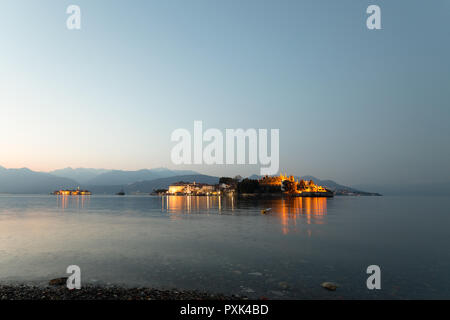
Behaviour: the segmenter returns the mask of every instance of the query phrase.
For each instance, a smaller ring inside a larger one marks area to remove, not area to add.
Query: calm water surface
[[[75,264],[81,266],[83,283],[171,288],[198,289],[252,297],[287,298],[376,298],[450,298],[450,217],[448,197],[336,197],[332,199],[307,198],[262,200],[239,200],[232,198],[198,197],[104,196],[73,197],[0,195],[0,283],[19,282],[45,284],[50,279],[64,275],[68,265]],[[373,264],[379,265],[382,270],[382,290],[370,292],[366,287],[366,267]],[[326,291],[319,286],[324,281],[337,282],[341,287],[335,292]],[[264,208],[272,208],[271,214],[264,215],[259,212]]]

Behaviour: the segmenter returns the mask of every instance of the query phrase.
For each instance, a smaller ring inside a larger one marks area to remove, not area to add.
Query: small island
[[[74,190],[66,189],[57,190],[52,193],[54,195],[68,195],[72,196],[79,195],[89,195],[93,194],[89,191],[87,190],[80,190],[79,186],[78,188]]]

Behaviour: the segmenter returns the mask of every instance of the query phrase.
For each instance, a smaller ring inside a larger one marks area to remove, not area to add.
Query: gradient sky
[[[0,165],[7,167],[26,167],[36,170],[50,170],[69,166],[126,169],[161,167],[178,168],[170,162],[170,133],[177,128],[193,129],[193,120],[203,120],[204,128],[280,128],[280,164],[283,172],[332,179],[344,184],[375,183],[414,183],[450,180],[450,0],[421,1],[229,0],[152,1],[60,0],[6,0],[0,5]],[[260,172],[256,166],[182,166],[213,175],[246,175]],[[66,30],[66,9],[69,4],[78,4],[82,11],[82,31]],[[371,31],[366,28],[366,9],[369,4],[378,4],[382,11],[382,30]]]

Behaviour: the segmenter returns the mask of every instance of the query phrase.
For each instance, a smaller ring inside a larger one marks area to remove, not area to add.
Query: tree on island
[[[219,184],[224,184],[231,185],[235,183],[235,180],[233,178],[229,177],[221,177],[219,180]]]
[[[237,187],[238,193],[257,193],[259,190],[259,181],[246,178],[247,179],[245,179],[238,183]]]
[[[221,177],[219,180],[219,185],[221,184],[225,184],[231,187],[232,188],[237,188],[238,182],[239,184],[240,179],[237,179],[237,177],[233,178],[229,177]]]
[[[297,183],[295,181],[285,180],[283,182],[283,188],[285,192],[290,193],[296,193],[297,189]]]

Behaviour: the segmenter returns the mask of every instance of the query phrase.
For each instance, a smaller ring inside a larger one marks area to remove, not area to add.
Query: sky
[[[188,1],[60,0],[6,0],[0,6],[0,165],[10,168],[28,167],[33,170],[46,171],[67,167],[82,167],[131,170],[159,167],[194,170],[213,175],[259,174],[259,166],[249,165],[210,166],[206,165],[179,166],[171,162],[170,153],[175,143],[170,140],[171,133],[180,127],[193,132],[194,120],[202,120],[204,129],[264,128],[280,130],[280,171],[297,175],[312,175],[350,185],[372,182],[376,184],[450,182],[450,1],[277,0],[192,0]],[[366,9],[371,3],[381,7],[382,30],[368,30]],[[66,9],[71,3],[81,7],[81,30],[68,30]]]

